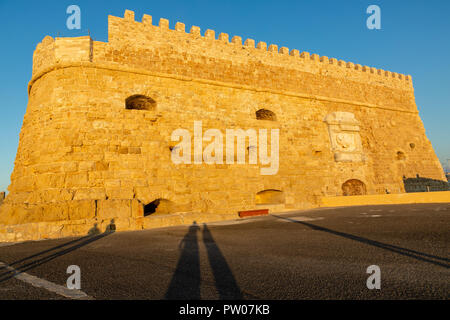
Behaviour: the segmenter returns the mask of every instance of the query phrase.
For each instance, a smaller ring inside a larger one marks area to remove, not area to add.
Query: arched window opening
[[[276,114],[273,112],[269,110],[265,109],[261,109],[257,111],[256,112],[256,119],[259,120],[277,121]]]
[[[367,193],[365,184],[361,181],[356,179],[352,179],[347,181],[342,185],[343,196],[347,196],[366,195]]]
[[[257,193],[255,201],[257,205],[263,205],[261,204],[270,205],[279,204],[283,204],[285,203],[285,199],[283,191],[270,189],[271,190],[265,190]]]
[[[404,152],[400,151],[398,151],[396,155],[396,159],[399,160],[405,160],[406,158],[406,156]]]
[[[154,110],[156,107],[156,101],[149,97],[142,95],[133,95],[126,99],[126,109],[131,110]]]
[[[144,206],[144,217],[152,215],[166,214],[173,213],[174,211],[174,204],[172,201],[164,199],[157,199],[152,202]]]

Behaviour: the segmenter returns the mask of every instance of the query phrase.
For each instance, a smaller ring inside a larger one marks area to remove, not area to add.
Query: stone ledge
[[[450,203],[450,191],[444,191],[440,192],[432,192],[414,193],[392,194],[374,195],[352,196],[328,197],[322,197],[320,207],[331,207],[354,206],[373,205],[396,204],[430,203]]]

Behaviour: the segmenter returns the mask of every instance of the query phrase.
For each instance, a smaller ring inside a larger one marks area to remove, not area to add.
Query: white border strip
[[[79,300],[93,300],[95,299],[89,296],[81,290],[72,290],[65,287],[48,281],[26,273],[21,272],[6,264],[0,261],[0,267],[4,267],[6,270],[17,273],[13,277],[19,280],[38,288],[42,288],[59,295],[70,299]]]

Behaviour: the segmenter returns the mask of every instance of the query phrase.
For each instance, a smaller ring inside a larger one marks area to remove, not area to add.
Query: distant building
[[[450,190],[448,181],[427,178],[422,178],[418,174],[416,178],[404,178],[404,184],[406,193],[415,192],[425,192],[442,191],[446,191]],[[448,175],[446,179],[448,180]]]

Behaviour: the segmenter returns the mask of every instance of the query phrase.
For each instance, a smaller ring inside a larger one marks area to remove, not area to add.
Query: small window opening
[[[396,159],[399,160],[405,160],[406,158],[406,156],[403,152],[399,151],[397,153]]]
[[[156,101],[151,98],[148,97],[143,95],[134,95],[126,99],[126,109],[131,110],[154,110],[156,107]]]
[[[275,113],[269,110],[263,109],[261,109],[256,112],[256,119],[258,120],[262,120],[277,121],[277,118]]]

